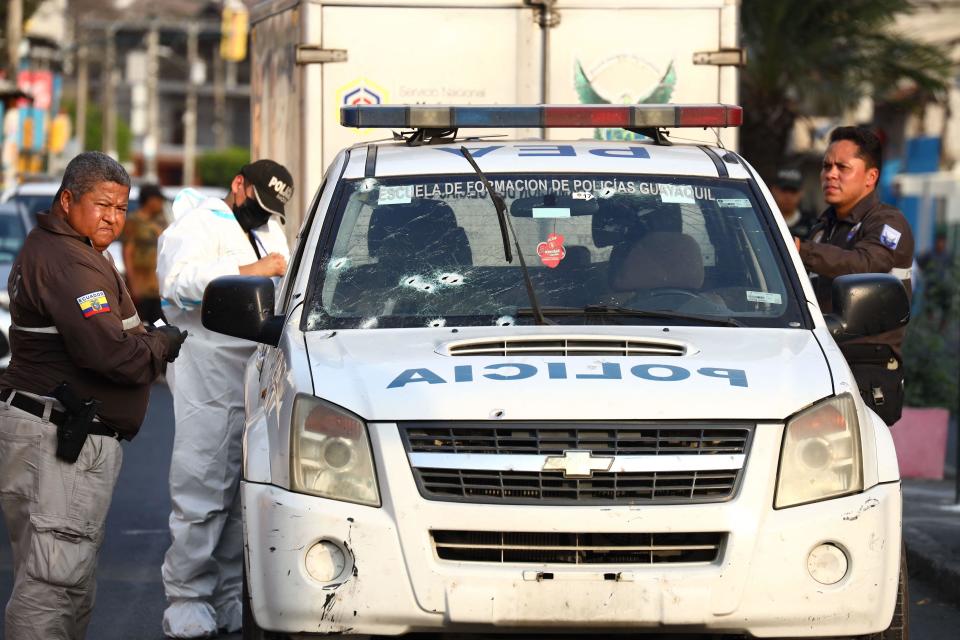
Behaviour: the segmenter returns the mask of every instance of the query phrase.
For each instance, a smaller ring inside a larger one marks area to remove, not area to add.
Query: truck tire
[[[289,635],[266,631],[259,627],[254,618],[251,605],[246,574],[246,568],[244,565],[243,580],[243,589],[242,602],[243,606],[242,625],[242,640],[289,640]]]
[[[905,549],[901,548],[900,568],[896,607],[890,626],[885,630],[881,632],[864,636],[860,636],[855,640],[909,640],[909,597],[908,578]]]

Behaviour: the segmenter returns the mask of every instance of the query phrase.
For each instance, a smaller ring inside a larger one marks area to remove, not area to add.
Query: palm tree
[[[785,153],[795,121],[803,115],[837,115],[866,95],[884,96],[906,83],[915,90],[909,92],[913,99],[922,102],[944,94],[949,83],[951,64],[944,50],[897,34],[891,29],[896,16],[914,10],[912,0],[742,0],[742,38],[748,54],[748,62],[741,76],[741,92],[745,119],[741,134],[742,153],[766,179],[771,177]]]

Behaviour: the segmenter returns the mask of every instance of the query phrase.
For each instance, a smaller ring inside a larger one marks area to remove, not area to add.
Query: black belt
[[[21,392],[16,392],[10,405],[38,417],[43,418],[45,411],[46,402],[32,398]],[[111,437],[119,440],[124,438],[121,434],[100,422],[96,421],[89,425],[88,435],[97,435]],[[57,426],[62,426],[66,419],[66,413],[52,407],[48,421]],[[0,392],[0,401],[6,402],[16,390],[3,388]]]

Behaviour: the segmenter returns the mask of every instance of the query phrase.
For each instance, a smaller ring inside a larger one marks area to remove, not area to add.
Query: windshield
[[[745,181],[629,175],[545,174],[488,175],[494,189],[503,197],[539,303],[552,322],[559,324],[711,324],[705,318],[732,320],[731,326],[801,327],[802,317],[767,227]],[[321,329],[532,324],[531,303],[517,256],[508,264],[495,209],[477,175],[353,180],[345,183],[334,218],[332,239],[315,264],[304,329]]]
[[[14,261],[23,245],[27,232],[19,212],[14,208],[3,207],[0,211],[0,264],[8,264]]]

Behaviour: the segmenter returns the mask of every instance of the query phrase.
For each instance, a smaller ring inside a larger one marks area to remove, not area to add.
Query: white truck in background
[[[287,233],[293,238],[330,162],[341,148],[383,137],[383,131],[347,129],[338,125],[341,106],[369,104],[467,104],[714,103],[737,104],[738,66],[744,60],[739,45],[739,0],[267,0],[251,11],[252,101],[252,157],[268,157],[288,166],[295,179],[295,196],[288,213]],[[736,149],[736,129],[686,131],[682,136],[692,138]],[[618,139],[626,134],[620,129],[594,130],[573,131],[574,137]],[[520,131],[522,137],[542,137],[540,129]],[[486,130],[483,135],[505,134],[509,131]]]

